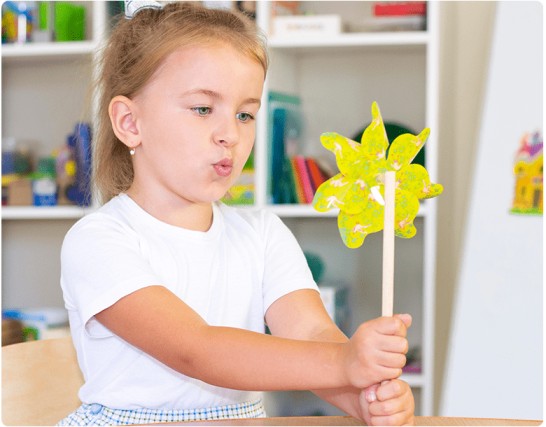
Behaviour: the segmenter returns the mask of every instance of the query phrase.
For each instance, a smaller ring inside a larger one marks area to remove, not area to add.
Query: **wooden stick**
[[[382,316],[393,316],[394,284],[394,249],[395,237],[394,232],[395,210],[395,171],[388,171],[385,173],[384,186],[384,199],[385,203],[384,210],[383,249],[382,293]]]

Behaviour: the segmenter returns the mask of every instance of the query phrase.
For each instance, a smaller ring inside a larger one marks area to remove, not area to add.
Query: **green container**
[[[55,6],[54,18],[55,26],[55,41],[80,41],[85,40],[85,29],[86,23],[85,14],[86,12],[85,7],[66,2],[54,2]]]

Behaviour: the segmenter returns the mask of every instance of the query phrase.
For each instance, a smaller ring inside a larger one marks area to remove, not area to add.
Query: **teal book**
[[[287,167],[287,159],[295,154],[302,134],[301,101],[297,96],[270,91],[268,99],[269,131],[268,152],[269,156],[268,185],[268,202],[275,204],[294,203],[294,193],[290,168]]]

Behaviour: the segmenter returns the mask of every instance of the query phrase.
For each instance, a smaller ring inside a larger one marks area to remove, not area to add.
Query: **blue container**
[[[74,156],[76,163],[76,179],[74,184],[67,189],[67,198],[77,205],[84,206],[89,206],[91,203],[91,129],[89,125],[84,123],[77,123],[73,134],[69,138],[69,144],[74,150]]]

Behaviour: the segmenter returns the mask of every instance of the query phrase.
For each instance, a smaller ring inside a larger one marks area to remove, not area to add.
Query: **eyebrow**
[[[182,97],[189,96],[197,94],[208,96],[215,99],[221,99],[222,95],[215,91],[207,89],[203,89],[197,88],[199,89],[194,89],[187,91],[182,94]],[[243,101],[242,105],[251,104],[257,104],[259,107],[261,104],[261,100],[257,98],[248,98]]]

